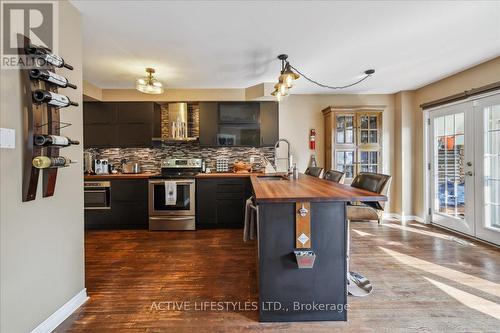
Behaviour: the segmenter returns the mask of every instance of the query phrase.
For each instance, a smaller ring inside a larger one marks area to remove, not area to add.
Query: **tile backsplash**
[[[257,148],[253,147],[201,147],[197,141],[191,142],[183,142],[163,144],[161,147],[149,148],[88,148],[84,151],[92,153],[94,158],[104,158],[108,159],[110,163],[118,167],[122,159],[126,159],[130,162],[137,162],[141,164],[142,171],[149,172],[155,172],[160,170],[160,164],[163,159],[168,158],[201,158],[206,161],[206,166],[215,170],[215,163],[217,158],[228,158],[230,165],[238,161],[249,162],[250,155],[266,156],[271,162],[274,158],[274,147],[268,147]]]

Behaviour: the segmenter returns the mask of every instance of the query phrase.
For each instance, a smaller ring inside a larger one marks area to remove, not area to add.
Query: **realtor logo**
[[[1,6],[2,29],[1,36],[2,68],[10,68],[29,65],[25,57],[20,57],[18,53],[18,48],[23,46],[24,41],[20,34],[28,37],[33,45],[39,46],[51,49],[53,52],[57,52],[57,31],[56,27],[57,17],[57,1],[2,1]]]

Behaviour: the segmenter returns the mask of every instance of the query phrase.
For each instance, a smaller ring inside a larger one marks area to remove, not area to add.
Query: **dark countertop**
[[[251,176],[251,181],[256,200],[258,202],[284,202],[307,201],[386,201],[388,197],[368,191],[354,188],[350,186],[336,183],[315,177],[300,174],[298,180],[267,180],[254,175]]]
[[[116,179],[147,179],[158,174],[159,173],[144,173],[130,174],[116,173],[118,174],[97,175],[84,175],[84,180],[87,181],[97,180]]]

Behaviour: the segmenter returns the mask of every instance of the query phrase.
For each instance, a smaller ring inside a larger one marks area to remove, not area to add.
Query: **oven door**
[[[195,216],[195,179],[181,179],[179,180],[171,180],[176,183],[176,191],[177,197],[175,205],[166,205],[165,188],[165,180],[149,180],[149,216]]]
[[[87,181],[84,185],[84,208],[87,210],[98,210],[105,209],[109,210],[111,208],[110,203],[110,182],[101,182],[97,183],[95,182],[87,183]]]

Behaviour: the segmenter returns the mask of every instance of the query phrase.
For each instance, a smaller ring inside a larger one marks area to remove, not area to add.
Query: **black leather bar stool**
[[[385,202],[351,202],[347,207],[347,263],[347,288],[350,295],[361,297],[368,295],[372,292],[373,288],[368,278],[358,273],[349,270],[350,254],[350,221],[378,220],[379,224],[382,217]],[[352,187],[358,188],[385,195],[387,194],[391,179],[391,176],[382,174],[364,172],[357,175],[351,184]]]
[[[344,182],[345,177],[345,173],[335,170],[329,170],[325,172],[323,178],[330,181],[343,184]]]
[[[309,167],[305,170],[304,174],[312,176],[317,177],[319,178],[323,172],[324,169],[320,167]]]

